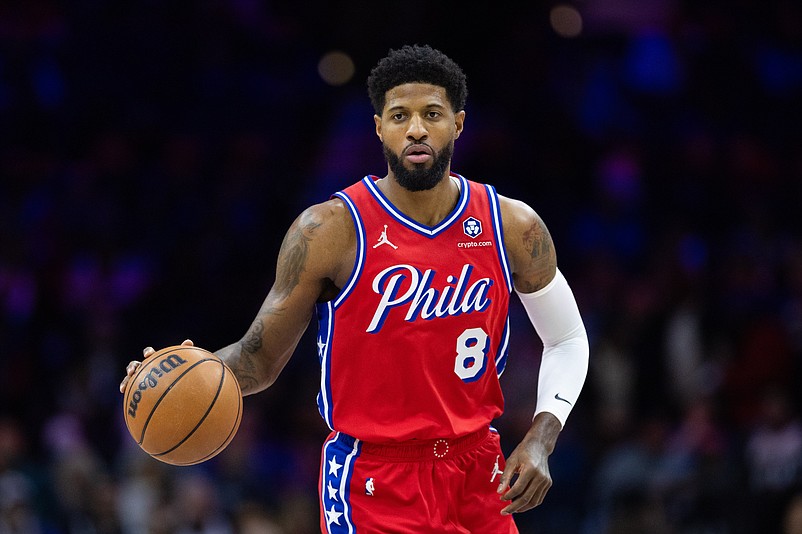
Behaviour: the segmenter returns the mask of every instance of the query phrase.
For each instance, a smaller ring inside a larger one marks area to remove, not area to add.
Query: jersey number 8
[[[480,378],[484,374],[486,357],[489,347],[489,338],[485,331],[481,328],[471,328],[466,330],[457,338],[456,349],[456,357],[454,371],[457,376],[465,382],[471,382]]]

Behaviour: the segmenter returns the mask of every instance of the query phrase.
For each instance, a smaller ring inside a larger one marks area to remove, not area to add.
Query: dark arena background
[[[469,80],[466,129],[456,146],[453,170],[530,204],[546,221],[586,322],[591,344],[590,370],[582,397],[568,420],[550,464],[554,484],[542,506],[517,518],[522,534],[802,533],[802,99],[802,4],[796,1],[602,0],[490,3],[281,2],[230,0],[108,2],[97,0],[6,0],[0,3],[0,532],[34,534],[180,533],[309,534],[317,530],[318,453],[327,430],[315,407],[319,373],[313,326],[273,389],[245,399],[245,416],[234,442],[214,460],[189,468],[170,467],[145,456],[126,432],[118,387],[126,365],[148,345],[158,348],[190,339],[212,350],[242,337],[273,281],[276,255],[285,230],[302,209],[366,175],[386,172],[364,84],[368,71],[391,48],[426,42],[460,62]],[[502,381],[508,409],[496,423],[507,451],[523,436],[533,414],[540,343],[514,296],[510,358]]]

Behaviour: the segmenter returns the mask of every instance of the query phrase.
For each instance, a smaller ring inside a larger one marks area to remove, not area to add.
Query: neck
[[[425,191],[410,191],[402,186],[390,175],[377,181],[377,186],[393,205],[408,217],[427,226],[435,226],[444,219],[451,212],[458,201],[460,194],[459,186],[446,174],[442,180],[433,188]]]

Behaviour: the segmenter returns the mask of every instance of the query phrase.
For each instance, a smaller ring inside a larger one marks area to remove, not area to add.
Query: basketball
[[[138,445],[153,458],[169,464],[183,466],[197,464],[210,459],[224,450],[235,436],[242,418],[243,401],[239,384],[229,367],[212,352],[193,346],[170,346],[154,353],[146,359],[127,383],[123,399],[124,418],[129,432]]]

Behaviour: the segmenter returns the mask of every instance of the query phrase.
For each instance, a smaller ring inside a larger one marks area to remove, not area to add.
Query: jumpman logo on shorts
[[[499,469],[499,459],[500,455],[497,455],[495,462],[495,464],[491,474],[492,474],[490,481],[491,482],[493,482],[497,475],[503,475],[503,471]]]
[[[397,249],[398,247],[388,240],[387,235],[387,230],[388,226],[384,224],[384,229],[377,243],[372,247],[375,249],[381,245],[386,244],[392,247],[393,249]]]

